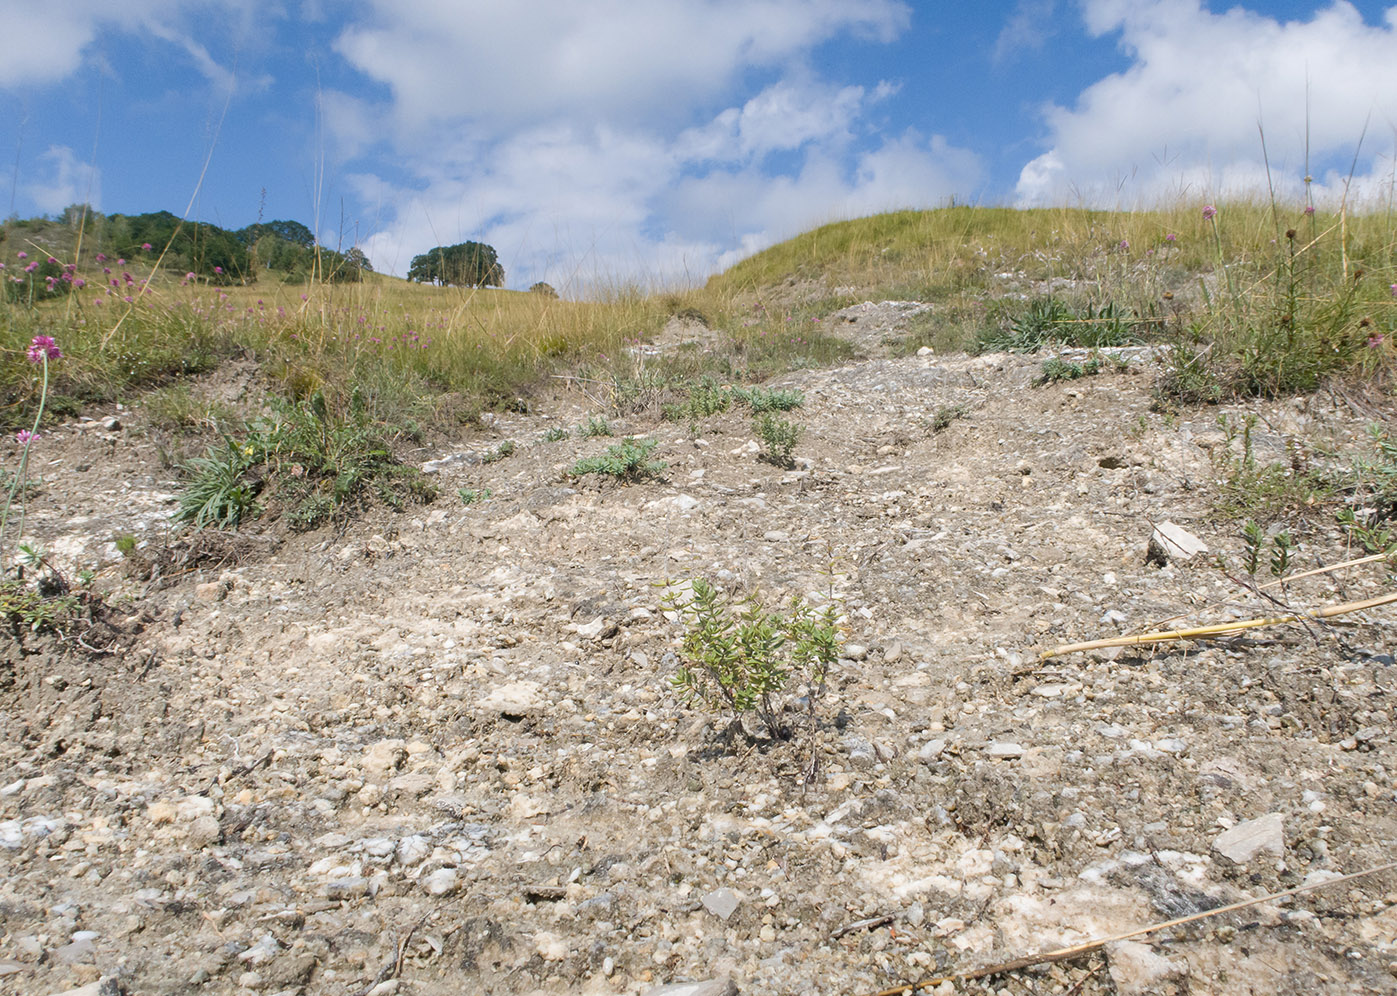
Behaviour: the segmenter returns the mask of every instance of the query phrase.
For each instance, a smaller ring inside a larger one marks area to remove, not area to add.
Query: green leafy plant
[[[662,412],[665,418],[670,421],[683,422],[698,422],[709,417],[726,412],[731,406],[735,391],[706,375],[697,382],[690,385],[687,398],[683,403],[663,405]]]
[[[665,462],[650,459],[650,455],[657,445],[655,440],[626,439],[622,442],[612,446],[603,454],[578,460],[568,472],[571,477],[592,474],[606,475],[629,481],[658,476],[668,467]]]
[[[511,440],[504,440],[494,448],[486,452],[482,457],[482,463],[489,464],[502,460],[513,455],[516,451],[516,444]]]
[[[930,421],[930,428],[933,433],[938,433],[945,430],[956,420],[968,416],[971,410],[969,405],[963,403],[949,406],[939,406],[933,414]]]
[[[732,392],[736,398],[749,406],[754,415],[770,411],[789,411],[804,405],[804,394],[798,390],[790,389],[769,390],[759,387],[755,387],[748,389],[736,389]]]
[[[685,629],[681,646],[682,662],[670,682],[682,702],[736,715],[753,712],[773,739],[788,739],[792,732],[784,717],[787,694],[795,694],[803,704],[813,740],[819,725],[817,703],[823,692],[828,672],[837,660],[842,643],[839,604],[832,598],[818,610],[799,598],[792,599],[786,612],[768,610],[753,596],[737,602],[703,576],[680,583],[670,583],[662,605]]]
[[[468,506],[487,500],[491,497],[491,491],[488,489],[480,489],[460,488],[457,493],[463,505]]]
[[[275,402],[272,416],[250,427],[241,443],[225,436],[223,446],[185,464],[190,481],[180,499],[176,518],[199,527],[235,528],[245,520],[262,514],[264,506],[256,499],[265,493],[283,509],[293,530],[312,529],[347,506],[372,497],[394,509],[410,501],[432,501],[437,491],[416,468],[405,467],[393,457],[384,430],[370,421],[362,397],[351,395],[348,412],[334,412],[319,389],[300,402]]]
[[[545,443],[551,443],[560,441],[568,438],[569,434],[568,430],[561,427],[552,427],[545,432],[541,437],[541,441]]]
[[[593,415],[580,427],[580,434],[584,437],[590,438],[597,437],[610,437],[615,434],[605,417]]]
[[[765,411],[754,420],[754,429],[762,445],[762,458],[777,466],[788,467],[793,465],[792,453],[803,432],[803,427],[793,421],[782,418],[769,411]]]
[[[1094,357],[1081,364],[1064,360],[1060,357],[1052,357],[1042,363],[1042,373],[1038,383],[1045,384],[1078,379],[1099,373],[1102,368],[1101,359]]]
[[[1225,445],[1214,449],[1212,459],[1220,476],[1218,509],[1225,514],[1273,522],[1289,513],[1311,509],[1330,497],[1334,490],[1333,484],[1322,474],[1312,469],[1302,449],[1291,440],[1286,440],[1287,460],[1279,462],[1263,463],[1256,458],[1254,432],[1259,419],[1252,413],[1239,420],[1221,415],[1216,422],[1224,434]]]
[[[189,522],[199,529],[210,527],[225,529],[236,528],[245,520],[254,518],[262,512],[256,498],[261,484],[250,477],[249,472],[262,458],[259,446],[251,442],[240,444],[225,436],[223,447],[187,461],[183,469],[189,481],[179,499],[175,516],[176,521]]]

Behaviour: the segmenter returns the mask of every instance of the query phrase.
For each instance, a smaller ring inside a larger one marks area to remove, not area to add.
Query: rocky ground
[[[1154,626],[1181,614],[1207,622],[1277,611],[1238,583],[1238,521],[1217,513],[1218,481],[1239,452],[1215,421],[1227,409],[1152,411],[1150,356],[1137,352],[1098,376],[1038,387],[1041,357],[887,356],[880,345],[916,307],[850,310],[843,325],[869,356],[844,368],[789,374],[774,385],[805,392],[793,470],[760,461],[749,418],[735,410],[697,426],[613,413],[615,430],[657,438],[665,477],[629,486],[564,473],[614,439],[542,436],[602,410],[566,387],[456,443],[405,455],[436,470],[437,502],[299,536],[268,526],[241,539],[176,540],[168,519],[179,484],[137,407],[47,433],[26,529],[72,571],[91,566],[115,610],[90,631],[4,637],[0,673],[0,993],[277,994],[646,993],[665,983],[728,979],[742,993],[865,993],[1068,945],[1380,865],[1397,855],[1391,608],[1214,643],[1037,659],[1042,648]],[[937,994],[1397,993],[1397,873],[1388,871],[1157,933],[1076,959],[938,987]],[[831,571],[847,622],[845,651],[824,698],[816,780],[802,785],[805,741],[770,743],[726,719],[682,708],[668,689],[682,628],[665,615],[663,582],[704,575],[739,593],[827,598]],[[1344,458],[1391,403],[1328,393],[1254,407],[1258,458]],[[1381,565],[1304,579],[1271,594],[1306,608],[1383,593]],[[1145,558],[1154,523],[1174,521],[1233,563],[1231,578],[1204,556],[1159,565]],[[1351,556],[1328,511],[1292,522],[1301,569]],[[508,438],[515,455],[486,465],[476,457]],[[111,542],[134,534],[143,574]],[[464,506],[456,489],[489,490],[488,499]]]

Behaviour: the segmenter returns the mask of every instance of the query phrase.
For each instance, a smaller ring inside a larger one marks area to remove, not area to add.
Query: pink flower
[[[33,337],[27,355],[30,362],[37,364],[42,362],[46,359],[55,360],[61,358],[63,354],[52,336],[38,335]]]
[[[104,262],[108,259],[104,253],[98,253],[94,259],[98,262]]]
[[[23,446],[27,446],[32,442],[40,438],[41,434],[37,432],[32,432],[29,430],[19,430],[15,435],[16,442]]]
[[[1390,285],[1390,289],[1394,297],[1397,297],[1397,283],[1393,283],[1395,284]]]
[[[1211,220],[1216,216],[1217,210],[1215,206],[1211,205],[1205,205],[1202,210],[1202,215],[1205,220]]]
[[[1175,233],[1170,233],[1165,236],[1165,242],[1174,242],[1178,239]]]
[[[1313,205],[1307,205],[1304,210],[1304,215],[1310,216],[1315,213],[1315,209]]]
[[[29,258],[27,252],[19,251],[17,254],[17,258],[21,260]]]
[[[39,265],[37,261],[28,264],[25,268],[25,273],[33,272]]]
[[[149,251],[152,249],[152,245],[148,242],[142,244],[141,249],[145,251]]]
[[[1128,239],[1122,239],[1119,243],[1119,250],[1128,250],[1130,245]]]
[[[118,258],[117,265],[122,266],[126,265],[126,261],[125,258]]]
[[[1367,338],[1367,346],[1370,348],[1375,348],[1379,346],[1384,342],[1385,336],[1381,333],[1374,333]]]
[[[54,257],[50,256],[47,260],[48,263],[54,265],[58,265],[59,261]]]
[[[220,266],[215,266],[214,269],[215,274],[222,274],[224,269]]]

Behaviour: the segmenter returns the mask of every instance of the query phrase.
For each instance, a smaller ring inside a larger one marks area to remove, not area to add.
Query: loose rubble
[[[434,504],[300,536],[255,525],[253,543],[154,584],[131,578],[111,538],[131,533],[144,557],[160,556],[178,483],[135,410],[110,427],[54,429],[28,528],[72,570],[93,566],[120,611],[108,655],[30,633],[0,636],[0,993],[455,995],[464,992],[590,994],[862,993],[1104,936],[1381,863],[1397,852],[1390,618],[1379,609],[1322,629],[1287,628],[1248,640],[1077,655],[1037,664],[1039,648],[1132,630],[1204,608],[1242,614],[1251,599],[1205,556],[1144,557],[1155,523],[1178,523],[1212,554],[1238,555],[1235,525],[1215,516],[1219,411],[1155,413],[1147,358],[1085,381],[1035,387],[1040,357],[922,355],[788,374],[776,383],[806,396],[795,470],[758,461],[748,419],[735,412],[689,428],[629,413],[627,430],[659,439],[666,478],[634,485],[565,478],[563,470],[608,440],[541,437],[600,413],[565,386],[469,437],[407,455],[434,470],[443,494]],[[1397,992],[1397,877],[1389,872],[1111,948],[1103,955],[950,986],[937,993]],[[670,691],[681,630],[662,603],[666,585],[700,573],[738,594],[841,600],[848,638],[826,694],[810,785],[806,738],[771,744],[752,726],[684,709]],[[1289,434],[1335,453],[1358,445],[1369,417],[1319,396],[1265,405],[1256,451],[1284,453]],[[1284,597],[1302,606],[1377,593],[1383,575],[1353,571],[1300,581]],[[1344,560],[1345,537],[1322,520],[1297,530],[1305,563]],[[516,455],[486,465],[468,457],[516,439]],[[491,493],[468,507],[453,498],[461,486]]]

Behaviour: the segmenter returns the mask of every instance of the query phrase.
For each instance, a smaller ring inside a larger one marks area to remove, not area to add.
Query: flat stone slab
[[[1262,852],[1283,856],[1284,850],[1283,817],[1280,813],[1270,813],[1256,819],[1242,822],[1217,837],[1212,846],[1217,853],[1238,864],[1244,864]]]

